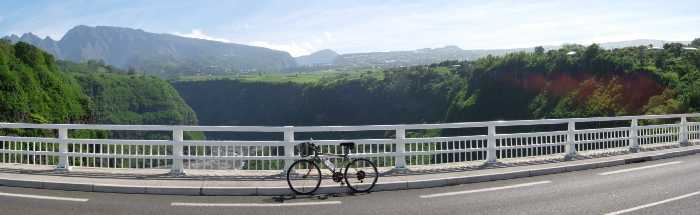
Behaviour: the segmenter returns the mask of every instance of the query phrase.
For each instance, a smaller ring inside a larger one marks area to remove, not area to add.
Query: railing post
[[[396,146],[395,165],[395,169],[405,169],[406,167],[405,154],[404,156],[405,150],[405,138],[406,140],[405,128],[397,128],[396,131]]]
[[[294,135],[293,126],[285,126],[284,129],[284,154],[286,158],[285,161],[284,169],[282,171],[283,173],[287,173],[286,172],[295,160],[292,158],[294,155],[294,143],[295,139]]]
[[[57,167],[56,165],[56,170],[59,171],[69,171],[71,170],[71,166],[69,164],[68,157],[67,152],[68,154],[68,141],[67,143],[68,135],[68,128],[60,128],[58,129],[59,149],[59,159]]]
[[[185,175],[184,167],[183,162],[183,140],[184,142],[183,130],[178,127],[174,127],[172,135],[172,164],[170,174],[178,176]]]
[[[496,163],[497,159],[496,152],[496,129],[495,125],[491,124],[488,127],[487,144],[486,163]]]
[[[568,123],[567,138],[566,144],[565,147],[565,160],[573,160],[576,155],[575,134],[575,122],[570,120]]]
[[[685,115],[681,117],[680,129],[679,136],[680,145],[683,146],[687,146],[689,145],[688,134],[688,127],[687,118]]]
[[[632,119],[631,122],[631,126],[629,132],[629,140],[630,142],[629,147],[630,147],[629,151],[634,153],[639,152],[640,148],[640,146],[638,140],[638,119]]]

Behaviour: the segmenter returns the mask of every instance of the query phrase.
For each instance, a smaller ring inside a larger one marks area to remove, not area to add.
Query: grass
[[[246,82],[284,83],[311,84],[321,82],[325,80],[335,80],[344,78],[347,79],[355,79],[368,77],[370,78],[383,79],[383,74],[378,70],[371,70],[360,70],[345,72],[346,71],[327,70],[314,72],[296,73],[292,74],[284,73],[269,73],[247,74],[214,75],[182,76],[172,81],[176,82],[199,81],[220,80],[236,80]]]

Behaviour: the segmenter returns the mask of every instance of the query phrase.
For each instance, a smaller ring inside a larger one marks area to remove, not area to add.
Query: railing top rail
[[[0,128],[19,128],[42,129],[66,129],[89,130],[112,130],[135,131],[169,131],[178,126],[162,125],[117,125],[95,124],[43,124],[21,123],[0,123]]]
[[[21,123],[6,123],[0,122],[0,128],[18,128],[41,129],[112,130],[135,131],[170,131],[174,130],[193,131],[256,132],[283,132],[287,131],[302,132],[333,132],[370,131],[384,131],[400,129],[410,130],[431,129],[470,128],[476,127],[499,126],[545,125],[546,124],[562,124],[570,122],[592,122],[637,120],[658,119],[678,118],[685,117],[700,117],[700,113],[690,113],[688,114],[650,115],[630,116],[606,117],[576,118],[550,119],[524,120],[492,121],[425,124],[407,124],[385,125],[363,125],[341,126],[211,126],[167,125],[116,125],[94,124],[43,124]]]

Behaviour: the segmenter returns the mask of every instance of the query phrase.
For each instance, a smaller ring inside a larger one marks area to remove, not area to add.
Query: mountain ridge
[[[308,55],[298,56],[300,57],[295,57],[297,64],[301,66],[319,66],[329,65],[333,64],[335,60],[340,54],[330,49],[324,49],[317,51]]]
[[[309,55],[294,57],[284,51],[241,44],[186,37],[165,33],[153,33],[138,29],[123,27],[78,25],[71,29],[58,41],[48,37],[41,38],[30,32],[19,36],[14,34],[2,37],[15,43],[21,41],[34,45],[61,59],[79,62],[96,59],[123,69],[132,69],[159,76],[172,77],[180,75],[202,75],[262,72],[284,72],[331,68],[332,69],[387,68],[433,64],[448,60],[473,60],[490,55],[499,56],[516,52],[533,52],[535,47],[500,49],[463,49],[455,45],[433,48],[379,52],[366,52],[339,54],[331,49],[322,49]],[[671,41],[651,39],[636,39],[634,40],[598,43],[600,47],[610,49],[641,45],[659,47],[671,42],[689,43],[686,41]],[[541,46],[547,50],[558,49],[568,44]]]
[[[349,53],[337,55],[335,59],[326,61],[333,63],[315,64],[306,64],[297,57],[297,61],[299,65],[316,66],[331,66],[345,68],[365,68],[369,67],[378,68],[386,68],[410,66],[433,64],[448,60],[473,60],[490,55],[497,56],[501,56],[509,53],[520,52],[534,52],[535,47],[517,48],[489,49],[463,49],[454,45],[447,45],[447,46],[435,48],[426,48],[411,50],[404,50],[377,52],[369,52]],[[621,48],[635,46],[646,46],[651,45],[655,47],[661,47],[666,43],[682,43],[686,44],[690,41],[671,41],[651,39],[637,39],[633,40],[598,43],[601,48],[610,49]],[[572,44],[564,44],[560,45],[551,45],[541,46],[546,50],[555,50],[567,45],[574,45]],[[310,57],[318,52],[316,52],[311,55],[301,57]]]
[[[132,68],[156,75],[167,76],[185,74],[208,73],[247,72],[264,70],[275,71],[296,67],[296,63],[289,53],[272,49],[239,44],[183,37],[164,33],[151,33],[140,29],[106,26],[91,26],[79,25],[69,30],[60,40],[54,40],[48,37],[42,39],[31,33],[26,33],[21,36],[13,35],[3,37],[13,42],[23,41],[35,45],[56,56],[60,59],[81,62],[89,60],[102,60],[108,64],[124,69]]]

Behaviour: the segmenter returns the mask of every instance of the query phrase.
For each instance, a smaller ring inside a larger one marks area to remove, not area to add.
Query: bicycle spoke
[[[314,192],[318,187],[320,183],[321,179],[321,172],[315,164],[310,161],[306,160],[300,160],[291,165],[287,174],[287,180],[288,184],[292,190],[296,193],[301,194],[309,194]]]
[[[375,164],[370,161],[366,159],[356,159],[349,163],[346,168],[344,176],[348,187],[357,192],[366,192],[372,189],[376,183],[379,176],[376,168]]]

